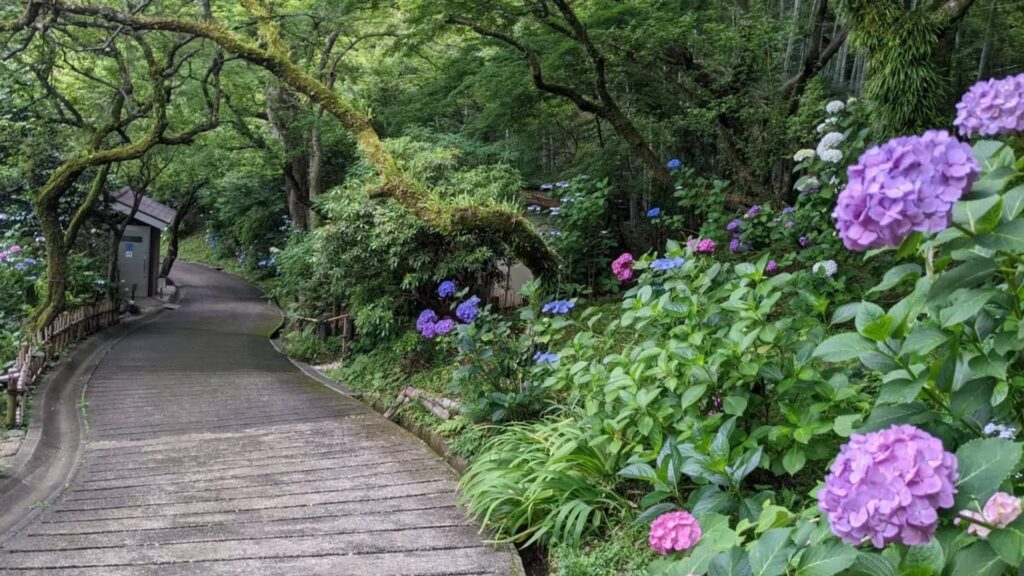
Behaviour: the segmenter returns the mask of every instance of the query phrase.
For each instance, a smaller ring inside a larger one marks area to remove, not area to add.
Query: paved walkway
[[[280,318],[252,287],[232,277],[197,266],[177,264],[173,279],[186,291],[182,308],[140,328],[115,346],[98,366],[87,387],[89,436],[80,470],[61,498],[0,549],[0,575],[84,576],[357,575],[515,575],[514,555],[488,547],[457,505],[455,474],[420,441],[357,402],[314,383],[273,350],[266,337]]]

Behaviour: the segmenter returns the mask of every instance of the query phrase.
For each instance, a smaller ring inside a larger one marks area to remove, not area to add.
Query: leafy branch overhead
[[[98,5],[88,5],[47,0],[31,0],[21,21],[3,23],[5,30],[30,29],[36,22],[52,13],[58,18],[73,15],[93,18],[98,27],[105,23],[123,26],[135,31],[163,31],[183,34],[209,40],[228,53],[267,70],[283,83],[320,105],[352,133],[364,157],[381,177],[376,193],[393,198],[428,222],[488,235],[492,232],[477,224],[472,213],[450,214],[427,209],[423,206],[426,196],[422,184],[408,178],[381,141],[368,116],[350,102],[291,60],[269,5],[255,0],[241,0],[245,11],[257,21],[257,36],[253,38],[241,36],[216,21],[202,21],[179,17],[149,16]],[[498,238],[517,249],[517,256],[532,269],[541,274],[551,269],[555,258],[530,225],[519,214],[507,213],[499,219],[502,223]]]

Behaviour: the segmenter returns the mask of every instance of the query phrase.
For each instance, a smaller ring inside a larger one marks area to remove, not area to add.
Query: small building
[[[153,297],[157,292],[160,263],[161,234],[169,226],[176,216],[176,210],[145,196],[137,199],[135,191],[126,186],[113,195],[111,208],[126,216],[131,216],[118,246],[118,262],[121,290],[127,298]],[[138,208],[134,208],[138,199]]]

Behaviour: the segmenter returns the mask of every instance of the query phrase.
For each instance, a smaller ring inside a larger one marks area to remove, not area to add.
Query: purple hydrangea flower
[[[435,335],[444,335],[450,333],[455,327],[455,322],[449,318],[444,319],[440,320],[434,324],[433,329]]]
[[[812,242],[810,238],[806,236],[801,236],[798,240],[798,242],[800,246],[805,248],[810,246]]]
[[[793,207],[785,207],[782,211],[782,213],[786,214],[790,214],[795,212],[797,208]]]
[[[732,233],[736,233],[741,228],[742,222],[740,219],[735,219],[727,223],[726,230]]]
[[[480,298],[475,295],[457,306],[456,311],[456,316],[463,322],[468,324],[474,322],[479,312],[478,306],[480,302]]]
[[[749,208],[744,217],[747,218],[752,218],[758,215],[762,211],[762,207],[759,205],[755,205]]]
[[[773,274],[778,271],[778,266],[777,262],[773,259],[768,261],[765,268],[765,274]]]
[[[659,207],[655,207],[647,211],[646,216],[649,218],[656,218],[660,216],[661,214],[661,210]]]
[[[784,227],[788,229],[793,229],[791,228],[795,227],[795,223],[792,221],[788,221],[784,223]]]
[[[745,251],[745,247],[742,242],[739,238],[733,238],[730,243],[729,248],[731,253],[739,253]]]
[[[937,509],[953,507],[958,476],[956,456],[945,451],[940,440],[913,426],[896,425],[890,428],[872,433],[851,435],[849,443],[843,445],[818,496],[820,510],[828,517],[833,533],[854,546],[868,539],[879,549],[894,541],[907,545],[923,545],[934,537],[938,521]]]
[[[552,364],[557,362],[559,358],[558,354],[547,352],[539,352],[534,355],[534,361],[538,364]]]
[[[871,148],[862,155],[857,163],[848,169],[849,183],[840,194],[833,214],[840,234],[847,249],[858,251],[885,246],[897,246],[914,231],[938,232],[949,226],[953,204],[968,190],[980,170],[968,145],[957,140],[945,131],[931,130],[920,136],[895,138],[882,145]]]
[[[437,315],[433,310],[425,309],[419,315],[416,322],[416,328],[422,335],[428,338],[432,338],[434,334],[434,328],[435,324],[438,319]]]
[[[660,271],[671,270],[683,266],[685,263],[685,259],[681,257],[674,258],[667,258],[657,259],[652,262],[650,266],[652,270]]]
[[[542,307],[542,313],[548,313],[557,315],[568,313],[575,305],[572,301],[566,300],[556,300],[549,302]]]
[[[668,161],[667,166],[668,170],[677,170],[683,165],[679,159],[672,159]]]
[[[457,288],[455,282],[450,280],[445,280],[439,284],[438,289],[438,295],[442,298],[449,298],[455,295]]]
[[[954,125],[958,127],[960,134],[967,137],[977,134],[988,136],[1024,131],[1024,73],[997,80],[991,79],[979,82],[972,86],[956,106],[957,114]]]

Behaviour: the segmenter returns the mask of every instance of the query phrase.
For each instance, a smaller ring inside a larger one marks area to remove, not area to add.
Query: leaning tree
[[[147,2],[138,10],[130,11],[99,3],[89,4],[59,0],[24,0],[22,16],[0,23],[0,30],[28,34],[61,23],[122,31],[145,46],[145,34],[152,32],[165,32],[184,39],[199,38],[209,41],[228,54],[265,69],[286,86],[320,106],[353,134],[359,150],[380,177],[373,194],[392,198],[444,235],[476,235],[504,243],[526,265],[536,273],[543,274],[553,268],[557,257],[522,215],[503,206],[451,206],[430,201],[425,186],[407,175],[382,142],[372,123],[370,116],[318,78],[317,72],[308,70],[293,60],[292,52],[282,37],[279,21],[269,2],[258,0],[239,0],[239,5],[217,12],[210,12],[208,1],[199,4],[168,2],[155,6]],[[62,180],[77,177],[83,169],[100,163],[79,160],[75,166],[82,169],[67,171]],[[159,140],[164,130],[157,114],[152,139]],[[166,105],[156,98],[154,108]],[[131,150],[138,150],[140,143],[131,143]],[[100,151],[95,153],[111,156],[112,152]],[[160,74],[153,74],[154,82],[158,81]]]

